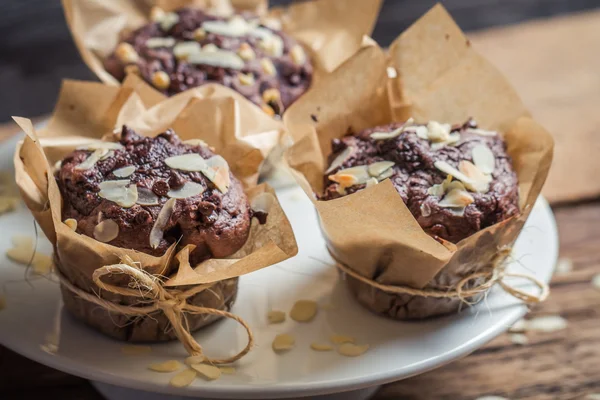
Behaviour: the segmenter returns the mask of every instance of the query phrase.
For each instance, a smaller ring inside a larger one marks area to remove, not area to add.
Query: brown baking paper
[[[320,218],[322,230],[333,256],[340,262],[363,276],[385,285],[400,285],[418,289],[429,288],[444,289],[456,284],[462,278],[491,264],[501,248],[512,245],[526,220],[546,178],[552,160],[553,142],[551,136],[531,118],[516,94],[500,73],[473,50],[468,41],[442,6],[437,5],[398,38],[390,48],[389,59],[377,45],[365,46],[329,76],[321,81],[319,86],[292,105],[284,117],[285,123],[296,142],[288,152],[287,159],[298,182],[314,203]],[[420,122],[431,120],[459,124],[472,115],[483,129],[497,129],[503,134],[519,180],[520,215],[480,231],[456,244],[438,242],[422,230],[389,180],[353,194],[331,201],[317,201],[315,194],[323,191],[323,177],[332,139],[378,125],[407,120],[410,115]],[[461,299],[437,299],[385,293],[348,276],[349,285],[361,302],[376,311],[398,318],[419,318],[456,310]],[[385,67],[390,64],[397,69],[398,78],[389,83]]]
[[[150,274],[163,276],[167,286],[193,285],[214,283],[211,290],[221,296],[204,291],[191,300],[209,307],[220,307],[232,303],[237,287],[237,277],[282,261],[296,254],[297,248],[292,229],[271,188],[266,185],[257,185],[258,170],[266,155],[278,141],[282,131],[280,124],[246,102],[240,102],[238,95],[218,86],[208,86],[159,101],[149,89],[135,90],[144,86],[143,82],[128,82],[120,88],[97,83],[64,81],[58,102],[46,128],[36,131],[28,119],[18,117],[14,118],[27,135],[17,148],[15,155],[16,179],[24,199],[39,224],[54,246],[57,268],[72,284],[90,293],[97,293],[104,299],[123,304],[134,304],[139,300],[99,290],[92,280],[92,275],[99,267],[118,263],[127,256]],[[232,173],[242,181],[251,203],[260,194],[270,198],[267,222],[263,225],[253,218],[249,240],[231,259],[212,259],[189,270],[184,280],[177,280],[178,264],[185,266],[187,258],[180,263],[173,258],[178,249],[174,245],[160,258],[133,250],[115,247],[74,232],[61,221],[62,199],[55,179],[47,179],[52,175],[53,165],[77,147],[91,141],[113,136],[113,130],[125,123],[140,133],[152,136],[172,127],[181,139],[201,138],[228,161]],[[72,295],[64,299],[67,308],[104,332],[122,338],[134,340],[160,340],[173,337],[159,327],[168,323],[159,316],[153,324],[143,317],[125,332],[119,328],[131,322],[124,316],[104,315],[94,304],[93,310]],[[188,316],[192,330],[204,324],[206,316]],[[115,284],[124,285],[130,281],[124,276],[113,275],[103,280]],[[220,304],[215,304],[215,297],[221,300]],[[154,104],[148,108],[143,104]]]
[[[305,1],[285,7],[279,7],[267,10],[267,0],[147,0],[62,0],[65,16],[76,45],[84,61],[100,80],[109,84],[118,85],[118,81],[103,68],[102,60],[112,52],[118,44],[121,32],[133,30],[149,22],[149,15],[152,4],[167,10],[172,10],[188,6],[214,9],[224,12],[231,9],[252,11],[260,15],[271,16],[281,20],[284,31],[294,37],[308,49],[312,56],[315,69],[315,82],[323,75],[332,71],[360,48],[363,35],[369,35],[373,30],[381,4],[381,0],[317,0]]]

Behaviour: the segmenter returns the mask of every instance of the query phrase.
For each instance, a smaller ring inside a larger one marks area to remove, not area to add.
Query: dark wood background
[[[80,59],[66,27],[59,0],[0,0],[0,122],[8,121],[11,115],[36,116],[51,111],[62,78],[85,79],[95,79]],[[442,2],[450,11],[464,30],[475,30],[492,26],[511,24],[526,20],[600,7],[600,0],[447,0]],[[437,1],[432,0],[386,0],[373,37],[384,47]],[[287,4],[292,0],[272,0],[271,4]]]

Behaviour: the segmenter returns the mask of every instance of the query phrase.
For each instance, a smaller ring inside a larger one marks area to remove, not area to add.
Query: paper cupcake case
[[[284,122],[295,142],[285,157],[297,181],[315,205],[328,248],[342,270],[348,286],[360,303],[375,312],[396,319],[417,319],[456,312],[464,302],[474,303],[495,283],[502,285],[506,290],[527,301],[535,301],[537,297],[513,291],[502,279],[506,260],[542,188],[552,161],[553,140],[543,127],[533,120],[514,90],[502,75],[473,49],[470,43],[442,6],[438,4],[395,40],[387,54],[374,43],[367,41],[359,51],[290,107],[284,117]],[[404,121],[411,116],[418,122],[462,123],[470,117],[475,118],[481,128],[499,131],[503,136],[519,182],[520,214],[484,229],[455,244],[436,240],[424,232],[401,199],[389,180],[335,200],[319,201],[315,195],[323,192],[323,178],[332,139],[375,126]],[[388,78],[388,67],[395,68],[396,78]]]
[[[17,147],[14,159],[17,183],[25,202],[54,248],[57,273],[62,281],[61,287],[65,308],[78,318],[103,333],[122,340],[139,341],[159,341],[179,338],[191,354],[201,353],[189,333],[223,316],[240,319],[227,313],[236,297],[238,277],[272,265],[295,255],[297,247],[291,227],[272,189],[266,185],[257,185],[258,169],[282,133],[282,125],[238,98],[226,88],[207,86],[166,99],[139,81],[127,81],[121,88],[98,83],[65,81],[55,109],[46,127],[37,131],[28,119],[15,117],[16,121],[26,133],[26,137]],[[152,136],[172,127],[182,140],[201,138],[227,160],[230,170],[241,182],[252,206],[258,203],[268,214],[266,224],[260,224],[256,218],[252,220],[248,239],[241,249],[225,259],[211,259],[195,266],[189,264],[189,248],[173,244],[162,256],[156,257],[138,251],[112,246],[73,231],[63,221],[61,195],[53,175],[54,164],[77,147],[112,134],[125,123],[141,135]],[[138,273],[146,288],[155,287],[142,297],[139,290],[131,292],[132,274]],[[173,323],[173,316],[184,322],[182,332]],[[134,308],[122,312],[113,310],[113,305]],[[169,298],[177,301],[177,307],[166,307]],[[124,263],[121,271],[105,267]],[[142,316],[134,310],[150,310]],[[111,304],[98,304],[100,300]]]

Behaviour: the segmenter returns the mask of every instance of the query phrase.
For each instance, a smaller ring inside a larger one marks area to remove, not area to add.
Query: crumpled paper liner
[[[288,7],[277,7],[269,10],[267,0],[127,0],[62,0],[66,20],[78,49],[84,61],[100,80],[109,84],[118,85],[118,81],[103,68],[102,60],[112,52],[118,44],[121,32],[133,30],[149,22],[149,14],[152,6],[156,5],[168,11],[184,7],[212,8],[224,13],[230,10],[248,10],[262,16],[271,16],[281,20],[284,31],[304,45],[311,54],[315,71],[315,82],[323,75],[332,71],[360,48],[363,35],[369,35],[373,30],[382,0],[315,0],[299,2]]]
[[[237,277],[282,261],[296,254],[297,247],[292,229],[271,188],[266,185],[257,185],[258,171],[262,162],[278,141],[282,131],[282,125],[240,99],[236,93],[220,86],[210,85],[166,99],[160,100],[144,82],[128,81],[120,88],[92,82],[64,81],[56,107],[46,128],[36,132],[29,119],[14,118],[27,135],[15,151],[16,180],[24,200],[42,229],[54,246],[57,269],[76,287],[110,301],[126,305],[136,304],[140,299],[100,291],[91,279],[94,271],[102,266],[119,263],[123,257],[128,256],[150,274],[165,276],[165,286],[177,287],[210,283],[216,284],[192,299],[194,305],[204,305],[208,307],[229,308],[237,290]],[[115,247],[74,232],[62,222],[62,199],[55,179],[47,179],[53,176],[53,165],[78,146],[90,141],[113,135],[113,130],[125,123],[141,134],[153,136],[171,126],[182,139],[201,138],[227,160],[233,173],[243,184],[250,201],[264,193],[272,199],[266,224],[261,225],[253,218],[249,240],[240,250],[226,259],[212,259],[181,272],[173,260],[178,249],[173,244],[163,256],[156,257],[133,250]],[[113,314],[73,296],[71,292],[63,290],[66,309],[104,333],[124,340],[153,341],[173,338],[163,313],[135,320]],[[191,329],[195,329],[211,321],[207,316],[189,314],[187,318]],[[128,285],[129,277],[113,275],[104,281],[117,285]]]
[[[553,141],[550,135],[532,119],[515,92],[500,73],[473,50],[468,41],[442,6],[437,5],[397,38],[390,48],[389,57],[376,45],[365,46],[312,91],[292,105],[284,117],[284,122],[296,141],[287,154],[287,160],[298,182],[313,202],[318,212],[323,233],[332,254],[337,260],[361,275],[385,285],[399,285],[419,289],[448,289],[466,276],[489,267],[501,248],[512,245],[518,236],[536,200],[547,175],[552,159]],[[406,120],[410,115],[420,122],[431,120],[453,123],[463,122],[470,116],[474,117],[483,129],[498,129],[503,135],[519,181],[521,214],[480,231],[456,244],[436,241],[422,230],[389,180],[356,193],[331,201],[317,201],[315,194],[323,192],[323,177],[331,140],[373,126]],[[348,285],[360,302],[375,312],[399,319],[421,318],[453,312],[459,308],[461,300],[457,298],[442,299],[385,293],[347,275]],[[389,81],[385,69],[391,65],[398,71],[398,78]],[[471,282],[470,287],[482,282]]]

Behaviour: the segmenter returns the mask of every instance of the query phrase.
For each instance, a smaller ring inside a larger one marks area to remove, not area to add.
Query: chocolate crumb
[[[311,118],[314,122],[318,122],[318,119],[316,115],[315,114],[311,114]]]

